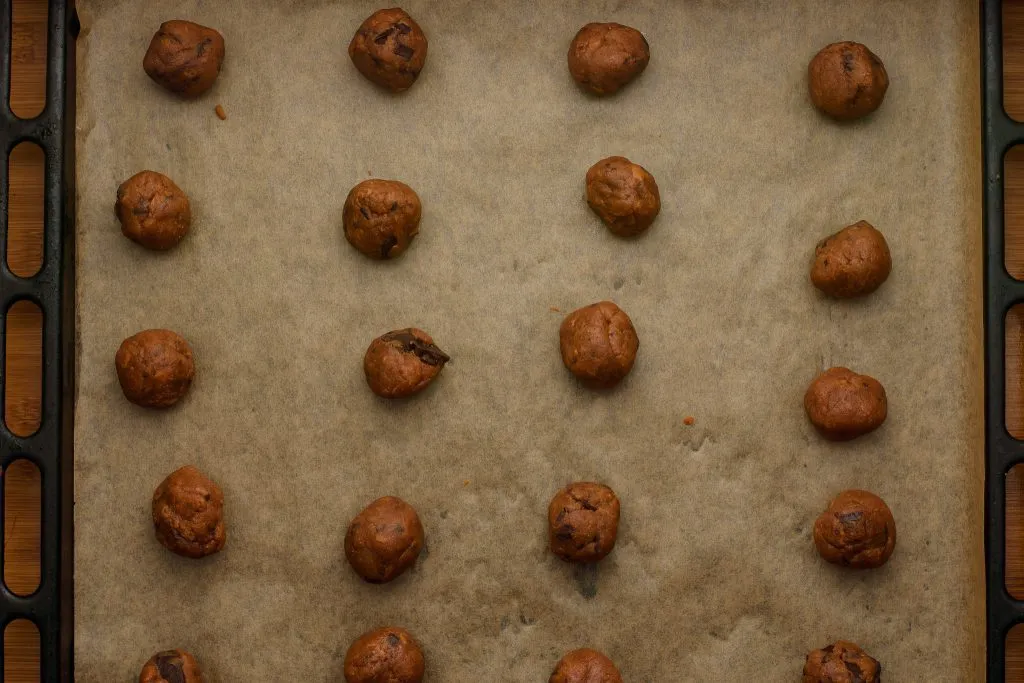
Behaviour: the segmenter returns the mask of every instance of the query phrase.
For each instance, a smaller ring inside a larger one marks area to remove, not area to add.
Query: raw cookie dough
[[[165,408],[174,405],[187,393],[193,380],[195,371],[192,351],[187,341],[175,332],[164,329],[151,329],[142,331],[124,340],[115,355],[115,368],[122,391],[128,400],[140,406],[152,408]]]
[[[224,498],[221,488],[193,466],[185,466],[168,475],[154,491],[152,503],[152,515],[156,536],[162,545],[176,554],[192,558],[200,558],[220,551],[225,545],[226,535],[223,511]]]
[[[143,60],[143,68],[149,77],[164,88],[187,99],[196,98],[211,88],[220,73],[225,54],[225,40],[218,31],[189,21],[175,20],[162,23],[152,40]]]
[[[863,490],[848,490],[842,492],[831,501],[828,507],[816,520],[813,531],[814,542],[822,558],[831,563],[859,569],[880,567],[886,563],[894,551],[896,540],[896,528],[892,513],[883,500],[874,494]]]
[[[606,656],[598,651],[584,648],[568,652],[558,663],[550,677],[548,683],[622,683],[622,678],[614,663]]]
[[[833,441],[848,441],[877,429],[885,421],[887,414],[887,399],[883,385],[872,377],[858,374],[844,367],[833,367],[818,375],[812,382],[805,393],[804,402],[805,410],[812,424],[822,436]]]
[[[194,657],[189,653],[180,649],[158,652],[146,662],[139,676],[139,683],[203,683],[204,680],[200,669]]]
[[[348,50],[349,56],[359,72],[373,83],[395,92],[401,92],[411,87],[424,67],[427,55],[427,38],[418,24],[401,8],[380,9],[363,22],[351,40]]]
[[[864,45],[854,42],[845,41],[828,45],[816,54],[808,66],[808,87],[812,102],[822,112],[836,119],[845,120],[857,119],[873,112],[880,106],[885,96],[889,81],[886,70],[881,60]]]
[[[819,242],[815,250],[815,256],[810,275],[813,285],[830,297],[847,298],[863,296],[875,291],[885,282],[891,272],[892,262],[888,245],[883,235],[869,223],[863,220],[848,226]]]
[[[364,371],[368,385],[375,394],[387,398],[399,398],[409,396],[422,390],[434,380],[450,357],[440,350],[426,332],[415,327],[390,332],[372,341],[364,357]]]
[[[650,58],[649,44],[641,33],[636,29],[616,23],[589,23],[580,29],[571,42],[568,53],[568,67],[574,80],[589,91],[600,96],[614,93],[638,76],[648,65]]]
[[[155,250],[167,250],[177,245],[190,229],[191,221],[190,203],[186,194],[167,176],[153,171],[141,171],[118,186],[114,210],[121,224],[122,233],[131,240],[147,248]]]
[[[568,562],[595,562],[601,560],[611,552],[616,541],[620,511],[619,501],[612,489],[602,484],[590,482],[575,482],[560,490],[550,502],[548,512],[550,550],[556,555]]]
[[[803,671],[803,683],[880,683],[881,669],[879,662],[868,655],[855,643],[844,641],[839,641],[822,649],[815,650],[808,654]]]
[[[353,643],[347,651],[344,663],[344,673],[347,683],[419,683],[423,680],[425,664],[421,648],[408,631],[395,627],[385,627],[364,634]]]
[[[346,238],[352,246],[365,255],[376,260],[393,258],[403,253],[417,234],[421,215],[421,204],[418,196],[410,187],[398,181],[371,179],[358,184],[348,193],[343,210],[343,227]]]
[[[634,364],[639,345],[637,334],[628,315],[615,304],[609,301],[602,301],[576,310],[566,317],[560,326],[560,348],[563,362],[570,371],[585,384],[594,388],[609,388],[614,386],[630,372]]]
[[[350,564],[357,573],[370,583],[385,583],[394,579],[414,564],[423,546],[424,532],[419,518],[413,507],[398,497],[386,496],[374,501],[355,517],[349,526],[345,539],[345,554]]]
[[[654,221],[660,210],[660,193],[654,178],[646,169],[624,157],[614,156],[603,159],[592,166],[586,173],[586,195],[588,204],[614,234],[623,237],[632,237],[644,232]]]

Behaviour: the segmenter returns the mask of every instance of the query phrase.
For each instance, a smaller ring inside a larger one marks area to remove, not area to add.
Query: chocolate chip
[[[364,207],[360,207],[360,212],[363,216],[365,219],[369,220],[370,216],[368,210]]]
[[[398,207],[398,203],[397,202],[393,202],[390,207],[390,211],[392,212],[396,211]]]
[[[847,525],[854,523],[860,520],[863,516],[863,512],[859,511],[847,513],[839,515],[839,520],[842,524]]]
[[[402,35],[407,34],[411,32],[411,27],[406,24],[402,23],[398,23],[394,26]]]
[[[398,243],[398,239],[393,235],[388,235],[382,242],[380,251],[383,258],[388,258],[390,252]]]
[[[410,47],[406,45],[400,44],[396,44],[394,50],[394,54],[407,61],[411,60],[414,54],[414,50]]]
[[[848,50],[842,50],[842,63],[844,71],[849,72],[853,72],[853,66],[854,56],[852,52]]]
[[[846,666],[853,677],[850,683],[865,683],[862,669],[854,662],[845,662]]]
[[[144,216],[148,214],[148,204],[146,198],[140,198],[135,206],[132,211],[133,215],[138,216]]]
[[[406,330],[390,332],[380,338],[386,342],[396,341],[402,345],[401,351],[408,353],[413,353],[423,362],[432,366],[440,366],[449,361],[450,357],[433,344],[429,344],[419,339]]]
[[[394,31],[394,28],[389,27],[375,37],[374,42],[377,44],[384,44],[387,40],[388,36]]]
[[[388,645],[391,647],[396,647],[401,643],[399,636],[393,633],[389,633],[387,636]]]
[[[213,41],[209,38],[205,38],[197,44],[196,48],[196,52],[197,56],[201,56],[205,53],[207,46]]]
[[[185,683],[186,681],[183,669],[183,662],[181,657],[174,651],[161,653],[156,656],[156,663],[160,676],[168,683]]]

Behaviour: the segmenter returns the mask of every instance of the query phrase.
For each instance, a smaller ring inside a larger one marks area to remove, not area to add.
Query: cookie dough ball
[[[189,21],[175,20],[163,23],[153,38],[144,58],[143,67],[149,77],[167,90],[187,99],[196,98],[210,89],[220,73],[225,54],[225,44],[223,36],[216,30]]]
[[[348,193],[343,212],[343,227],[346,238],[352,246],[365,255],[375,259],[388,259],[396,257],[403,253],[417,234],[421,215],[421,204],[418,196],[410,187],[398,181],[371,179],[358,184]]]
[[[808,654],[803,671],[803,683],[880,683],[881,666],[878,661],[869,656],[855,643],[844,641],[839,641],[822,649],[815,650]]]
[[[414,564],[423,546],[424,532],[419,518],[413,507],[398,497],[388,496],[375,500],[354,518],[348,529],[345,540],[345,554],[353,569],[369,583],[385,583],[394,579]]]
[[[585,384],[594,388],[611,388],[628,375],[634,364],[639,345],[637,334],[628,315],[612,302],[602,301],[576,310],[566,317],[560,326],[560,349],[564,365]]]
[[[409,396],[422,390],[434,380],[450,357],[438,348],[429,334],[417,328],[407,328],[390,332],[372,341],[364,357],[364,372],[368,385],[374,393],[385,398],[400,398]]]
[[[886,280],[891,272],[892,262],[888,245],[883,235],[868,222],[858,221],[819,242],[815,250],[815,256],[811,271],[811,278],[813,285],[827,295],[838,298],[849,298],[867,295],[878,289]]]
[[[115,355],[115,366],[118,379],[123,393],[128,400],[137,405],[150,408],[167,408],[178,402],[188,391],[193,380],[195,371],[192,351],[187,341],[175,332],[164,329],[152,329],[142,331],[124,340]]]
[[[880,567],[886,563],[894,551],[896,540],[896,528],[892,512],[881,498],[869,492],[861,490],[846,490],[831,501],[828,507],[816,520],[813,532],[814,541],[820,556],[830,563],[859,569]]]
[[[179,555],[192,558],[199,558],[221,551],[226,541],[226,534],[223,510],[224,500],[221,488],[193,466],[185,466],[170,474],[154,491],[152,503],[152,515],[157,539],[167,549]]]
[[[139,683],[203,683],[203,677],[200,668],[191,654],[181,649],[176,649],[157,653],[146,662],[139,676]]]
[[[827,439],[834,441],[848,441],[877,429],[885,420],[887,415],[887,401],[885,391],[880,382],[870,376],[858,374],[844,367],[833,367],[818,375],[812,382],[805,393],[804,404],[807,415],[818,432]]]
[[[622,678],[618,670],[612,661],[602,653],[591,649],[578,649],[569,652],[560,660],[549,679],[549,683],[622,683]]]
[[[373,83],[395,92],[405,91],[413,85],[424,66],[427,55],[427,38],[418,24],[401,8],[380,9],[363,22],[352,39],[348,48],[349,56],[359,72]]]
[[[885,96],[889,83],[886,70],[881,60],[864,45],[854,42],[845,41],[831,44],[822,49],[811,61],[808,68],[808,84],[811,100],[820,111],[836,119],[849,120],[860,118],[873,112],[880,106]]]
[[[563,560],[571,562],[595,562],[601,560],[611,552],[616,542],[620,509],[619,501],[612,489],[602,484],[590,482],[577,482],[569,485],[558,492],[550,502],[548,512],[550,550]]]
[[[117,190],[115,212],[121,225],[122,233],[131,240],[147,248],[155,250],[167,250],[177,245],[188,232],[191,225],[191,212],[188,197],[171,179],[164,175],[153,171],[142,171],[122,183]]]
[[[423,680],[425,664],[421,648],[408,631],[397,627],[386,627],[364,634],[351,645],[346,654],[344,665],[344,672],[347,683],[418,683]]]
[[[650,60],[649,45],[643,35],[636,29],[616,23],[589,23],[579,30],[570,45],[568,53],[568,66],[573,79],[583,87],[599,96],[613,94],[643,72]]]
[[[623,157],[615,156],[603,159],[592,166],[586,174],[586,194],[588,204],[607,226],[611,232],[621,237],[632,237],[644,232],[654,221],[660,210],[660,193],[654,178],[647,170]]]

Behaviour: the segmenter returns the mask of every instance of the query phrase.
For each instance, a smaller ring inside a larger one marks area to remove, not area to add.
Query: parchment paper
[[[841,638],[857,641],[882,662],[889,682],[982,680],[981,515],[977,255],[977,3],[953,1],[767,2],[410,0],[404,4],[430,37],[428,64],[416,85],[401,97],[381,92],[357,74],[346,56],[347,40],[376,6],[372,2],[82,0],[79,93],[79,388],[76,443],[76,668],[79,681],[132,681],[150,653],[175,646],[194,651],[213,681],[341,681],[344,652],[359,633],[388,623],[408,627],[423,645],[432,682],[544,681],[564,651],[587,645],[607,652],[629,682],[797,681],[807,651]],[[154,539],[149,516],[151,491],[167,473],[192,462],[222,485],[227,500],[228,545],[221,554],[198,563],[170,555]],[[565,313],[600,299],[613,299],[631,315],[642,341],[636,368],[616,391],[598,394],[579,387],[561,365],[556,332]],[[890,564],[875,572],[847,572],[821,562],[809,537],[813,521],[836,492],[857,486],[880,493],[896,515],[900,540]],[[426,528],[427,546],[414,572],[388,586],[366,585],[349,569],[341,550],[346,525],[366,503],[388,493],[414,504]],[[122,338],[150,326],[175,328],[194,345],[198,377],[184,405],[164,413],[135,409],[120,396],[112,360]],[[806,97],[805,65],[821,46],[842,38],[863,41],[883,59],[893,82],[881,111],[864,122],[841,126],[816,114]],[[546,550],[546,505],[556,489],[573,480],[601,480],[616,489],[623,506],[618,546],[595,571],[573,569]],[[339,224],[349,187],[369,176],[401,179],[419,192],[424,208],[420,237],[400,260],[372,263],[346,244]],[[213,91],[197,102],[179,102],[148,81],[140,62],[153,32],[169,18],[187,18],[221,29],[227,41],[226,66]],[[808,282],[809,263],[817,239],[863,217],[885,232],[895,257],[892,277],[877,294],[856,303],[826,301]],[[802,393],[818,370],[843,364],[881,379],[889,393],[890,417],[878,432],[852,443],[831,446],[814,434],[802,411]],[[637,26],[653,46],[647,73],[617,97],[595,100],[574,87],[565,64],[567,45],[579,26],[595,19]],[[112,211],[117,183],[143,168],[167,173],[192,197],[193,233],[171,253],[151,254],[122,237]],[[663,211],[649,234],[631,242],[613,238],[584,204],[584,172],[593,162],[617,153],[650,169],[661,187]],[[385,402],[366,389],[360,362],[372,337],[411,324],[428,330],[453,360],[430,390],[406,402]]]

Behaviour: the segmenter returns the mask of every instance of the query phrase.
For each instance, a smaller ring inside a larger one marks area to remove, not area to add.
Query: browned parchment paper
[[[80,681],[131,681],[152,651],[179,646],[195,652],[213,681],[338,681],[348,643],[370,628],[391,623],[409,628],[425,647],[431,682],[544,681],[563,651],[588,645],[608,652],[630,682],[794,681],[807,651],[839,638],[856,640],[882,661],[888,682],[981,681],[981,502],[977,399],[977,50],[975,4],[956,1],[764,2],[411,0],[405,5],[430,36],[429,61],[418,83],[401,97],[380,92],[357,74],[346,56],[347,41],[375,5],[369,2],[87,0],[84,4],[79,115],[79,390],[76,444],[76,667]],[[173,557],[154,541],[149,518],[150,492],[168,472],[194,462],[225,489],[230,538],[223,554],[200,562]],[[565,312],[600,299],[614,299],[632,316],[642,342],[635,371],[617,391],[596,394],[579,387],[560,364],[556,331]],[[834,493],[853,486],[877,491],[895,510],[900,542],[890,565],[872,574],[845,572],[819,561],[810,539],[811,523]],[[386,587],[363,584],[349,569],[341,551],[345,527],[364,504],[383,494],[398,494],[419,509],[428,546],[414,572]],[[883,58],[893,81],[883,108],[866,122],[839,126],[814,112],[805,92],[805,65],[820,47],[839,38],[863,41]],[[623,516],[618,547],[595,572],[575,570],[546,552],[545,507],[557,488],[576,479],[605,481],[620,494]],[[198,378],[185,404],[165,413],[137,410],[121,397],[112,365],[124,336],[156,325],[176,329],[194,344]],[[349,247],[340,232],[342,205],[349,187],[368,176],[401,179],[417,190],[425,206],[421,233],[408,253],[392,263],[372,263]],[[894,253],[894,273],[882,290],[863,302],[829,302],[815,293],[807,274],[814,243],[821,237],[862,217],[885,231]],[[221,29],[227,40],[226,67],[212,93],[196,102],[178,102],[146,79],[140,61],[154,30],[169,18],[189,18]],[[801,409],[809,379],[828,365],[846,365],[880,378],[890,394],[890,418],[879,432],[853,443],[830,446],[814,434]],[[652,44],[652,63],[642,78],[617,97],[597,101],[576,89],[565,67],[566,46],[580,25],[608,19],[640,27]],[[175,252],[150,254],[121,237],[112,209],[117,183],[143,168],[165,172],[191,195],[194,231]],[[642,163],[660,182],[664,210],[650,233],[633,242],[611,237],[583,202],[583,175],[592,162],[614,153]],[[430,391],[404,403],[379,401],[365,387],[360,360],[372,337],[409,324],[425,328],[454,359]]]

